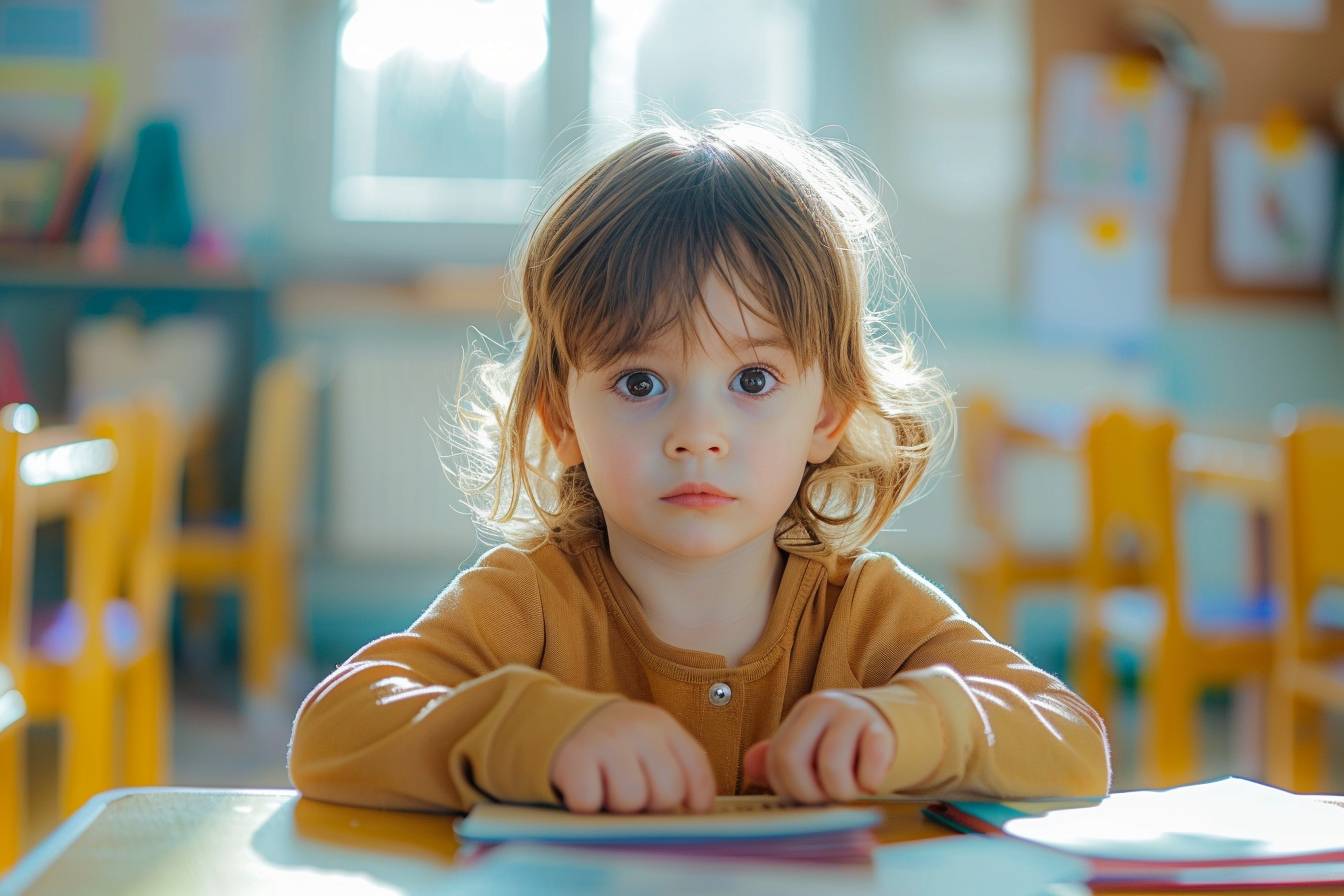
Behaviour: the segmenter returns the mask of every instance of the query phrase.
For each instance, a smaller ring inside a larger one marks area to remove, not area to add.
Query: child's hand
[[[895,754],[895,733],[885,718],[868,700],[841,691],[823,691],[810,694],[798,701],[772,739],[754,744],[743,757],[747,779],[770,787],[776,794],[804,803],[846,801],[877,792]]]
[[[710,810],[716,791],[714,775],[704,748],[667,712],[651,704],[624,700],[611,703],[594,712],[561,744],[552,761],[549,781],[561,794],[569,811],[588,813],[606,809],[613,812],[674,811],[683,807],[697,813]]]

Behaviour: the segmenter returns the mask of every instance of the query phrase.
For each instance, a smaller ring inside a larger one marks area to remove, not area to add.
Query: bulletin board
[[[1330,112],[1336,91],[1344,78],[1344,0],[1326,0],[1327,18],[1321,27],[1307,31],[1241,25],[1224,19],[1212,0],[1148,0],[1145,5],[1171,13],[1188,29],[1195,43],[1213,57],[1222,73],[1222,94],[1214,103],[1192,103],[1175,206],[1169,225],[1168,295],[1173,303],[1218,303],[1262,301],[1323,305],[1328,302],[1328,287],[1250,288],[1226,283],[1214,265],[1213,137],[1222,123],[1259,123],[1274,105],[1286,103],[1298,113],[1304,124],[1337,136]],[[1051,66],[1058,57],[1081,53],[1130,53],[1143,49],[1125,25],[1125,13],[1138,4],[1133,0],[1032,0],[1030,21],[1033,86],[1033,158],[1041,159],[1043,101]],[[1032,174],[1032,204],[1042,199],[1040,166]]]

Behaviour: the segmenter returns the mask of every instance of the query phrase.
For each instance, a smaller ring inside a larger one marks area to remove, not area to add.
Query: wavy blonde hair
[[[573,178],[556,173],[549,177],[555,194],[521,240],[510,264],[507,289],[522,311],[504,355],[477,347],[473,375],[464,377],[445,436],[444,466],[466,497],[483,537],[523,546],[605,532],[603,514],[583,466],[563,467],[540,424],[571,429],[565,392],[570,369],[595,370],[676,326],[687,341],[705,304],[700,287],[711,270],[750,293],[735,292],[741,309],[777,324],[802,368],[818,363],[829,397],[854,410],[842,439],[827,462],[807,465],[794,500],[776,528],[776,541],[802,553],[861,552],[945,452],[956,424],[950,394],[939,371],[921,365],[910,333],[895,322],[900,299],[911,293],[882,206],[863,173],[872,167],[851,146],[813,136],[772,113],[733,119],[720,115],[705,127],[690,127],[661,112],[643,122],[630,139]]]

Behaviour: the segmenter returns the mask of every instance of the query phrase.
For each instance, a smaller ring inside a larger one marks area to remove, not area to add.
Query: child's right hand
[[[684,808],[697,813],[710,810],[716,791],[712,768],[704,748],[665,710],[647,703],[623,700],[608,704],[590,715],[561,745],[553,757],[549,781],[562,794],[566,807],[573,812],[591,813],[604,809],[617,813],[666,812]]]

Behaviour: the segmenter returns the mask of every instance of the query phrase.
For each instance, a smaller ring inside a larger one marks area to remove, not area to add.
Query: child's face
[[[696,325],[699,343],[694,340],[684,356],[679,332],[673,326],[659,341],[639,353],[601,369],[569,373],[568,400],[574,430],[551,439],[566,466],[583,462],[609,528],[671,555],[708,558],[729,552],[774,529],[794,498],[807,462],[824,462],[834,450],[848,418],[824,400],[822,376],[816,365],[801,370],[778,329],[739,307],[733,293],[719,277],[711,276],[703,286],[706,304],[722,337],[702,314]],[[689,484],[707,484],[725,493],[728,498],[672,498],[672,493]]]

